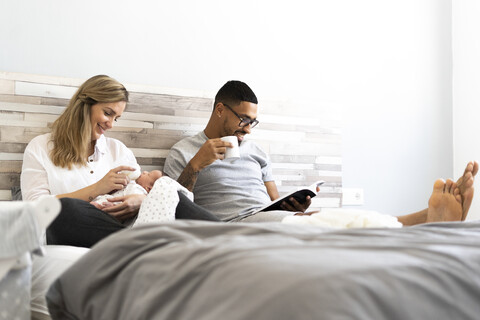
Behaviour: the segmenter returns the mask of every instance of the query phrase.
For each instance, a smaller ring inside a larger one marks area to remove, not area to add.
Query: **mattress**
[[[239,223],[233,224],[196,221],[178,221],[171,224],[152,225],[120,232],[109,237],[94,247],[54,282],[46,296],[52,319],[342,319],[478,319],[480,290],[480,222],[440,223],[394,229],[386,228],[372,228],[340,230],[275,223]]]

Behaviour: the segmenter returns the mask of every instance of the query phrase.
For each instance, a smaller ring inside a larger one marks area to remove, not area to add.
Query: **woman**
[[[62,210],[56,219],[47,230],[47,243],[82,246],[89,247],[110,234],[126,227],[121,222],[136,215],[145,195],[129,195],[113,199],[121,203],[101,210],[88,203],[96,197],[122,188],[128,184],[127,175],[121,171],[134,171],[138,166],[135,156],[124,144],[115,139],[105,137],[104,133],[111,128],[124,111],[128,100],[128,92],[122,84],[105,75],[99,75],[91,78],[81,85],[70,101],[66,109],[53,124],[52,132],[35,137],[28,145],[24,153],[21,182],[23,200],[34,200],[43,195],[55,195],[62,203]],[[213,215],[190,202],[183,194],[179,193],[180,201],[176,213],[176,219],[192,219],[217,220]]]

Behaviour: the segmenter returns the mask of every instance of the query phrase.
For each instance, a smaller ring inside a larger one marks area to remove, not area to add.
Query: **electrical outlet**
[[[363,205],[364,203],[364,190],[361,188],[343,188],[342,191],[342,205],[347,206],[352,205],[350,206],[359,205]]]

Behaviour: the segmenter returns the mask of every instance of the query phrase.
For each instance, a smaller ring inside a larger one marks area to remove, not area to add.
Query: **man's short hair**
[[[220,88],[215,97],[214,108],[220,102],[224,103],[233,107],[239,104],[244,101],[256,104],[259,104],[256,96],[250,87],[245,83],[240,81],[234,80],[229,81]]]

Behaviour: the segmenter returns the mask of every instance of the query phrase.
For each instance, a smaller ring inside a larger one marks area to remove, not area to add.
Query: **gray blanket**
[[[120,232],[102,241],[67,271],[52,285],[47,296],[49,309],[54,319],[322,319],[480,319],[480,222],[432,224],[398,229],[380,229],[330,230],[309,226],[295,226],[276,223],[237,224],[179,221],[173,224],[154,225]]]

